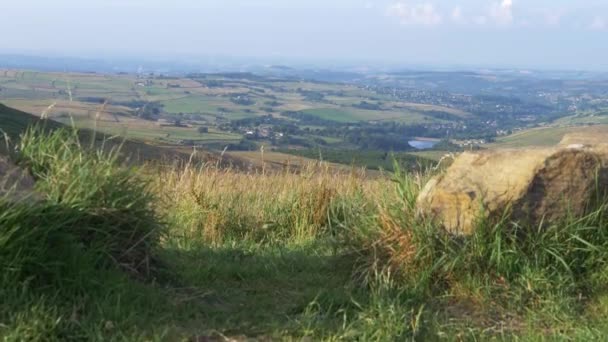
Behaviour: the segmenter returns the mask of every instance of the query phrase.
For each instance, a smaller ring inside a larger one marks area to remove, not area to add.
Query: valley
[[[66,124],[140,141],[146,144],[181,150],[194,148],[237,156],[242,152],[260,151],[263,146],[267,154],[277,152],[277,157],[286,157],[286,153],[316,159],[322,150],[334,162],[377,169],[386,167],[386,153],[404,154],[414,161],[429,156],[436,160],[443,154],[467,149],[534,145],[540,141],[555,142],[534,134],[537,141],[526,139],[526,131],[551,133],[566,131],[565,127],[608,124],[603,118],[608,104],[608,82],[592,77],[584,81],[568,75],[557,89],[551,74],[521,75],[514,71],[446,72],[352,73],[332,82],[324,81],[321,72],[311,76],[306,71],[269,69],[257,73],[242,72],[165,75],[161,73],[78,73],[44,72],[10,69],[0,70],[0,102],[8,106]],[[421,139],[437,143],[415,143]],[[369,159],[374,153],[384,157]],[[427,151],[417,152],[420,147]]]

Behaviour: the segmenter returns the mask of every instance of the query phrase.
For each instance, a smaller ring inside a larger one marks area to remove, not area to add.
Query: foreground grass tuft
[[[25,133],[20,140],[18,159],[19,163],[29,168],[37,181],[37,190],[43,195],[45,203],[52,204],[68,220],[72,220],[73,229],[66,230],[89,251],[99,254],[100,261],[114,262],[136,273],[148,276],[151,255],[158,244],[162,229],[153,207],[154,197],[148,189],[148,183],[133,170],[119,164],[119,149],[88,149],[82,146],[77,131],[68,129],[57,130],[51,133],[46,133],[37,125]]]

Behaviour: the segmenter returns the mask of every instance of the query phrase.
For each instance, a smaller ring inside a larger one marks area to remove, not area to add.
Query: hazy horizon
[[[608,32],[608,3],[600,0],[570,1],[462,0],[457,3],[445,0],[408,1],[398,0],[334,0],[329,4],[320,0],[299,1],[261,0],[176,0],[168,4],[161,1],[123,0],[90,1],[58,0],[51,3],[40,0],[27,0],[1,6],[4,16],[0,28],[5,34],[0,52],[25,54],[91,58],[134,58],[167,59],[179,62],[204,58],[249,58],[285,64],[309,62],[342,63],[373,63],[397,66],[467,66],[560,69],[608,70],[608,46],[601,44]]]

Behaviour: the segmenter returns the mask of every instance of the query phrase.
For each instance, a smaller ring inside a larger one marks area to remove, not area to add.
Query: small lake
[[[438,141],[418,140],[411,140],[407,142],[413,147],[420,150],[429,149],[433,148],[438,142]]]

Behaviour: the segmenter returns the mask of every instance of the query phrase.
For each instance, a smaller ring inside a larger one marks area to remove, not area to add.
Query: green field
[[[496,143],[488,145],[491,147],[508,148],[535,147],[534,146],[540,147],[553,146],[558,144],[562,139],[565,134],[576,129],[572,127],[545,127],[547,128],[542,128],[527,130],[497,139]]]
[[[358,121],[358,117],[351,111],[341,109],[333,108],[320,108],[316,109],[308,109],[303,111],[303,113],[313,115],[322,119],[333,121],[342,122],[354,122]]]
[[[269,90],[264,83],[244,80],[223,80],[227,88],[204,88],[194,81],[186,79],[167,80],[147,79],[138,79],[130,75],[113,75],[53,73],[11,70],[0,73],[0,83],[6,88],[4,93],[0,93],[0,100],[10,100],[24,97],[31,100],[52,99],[69,99],[68,91],[72,92],[72,100],[77,102],[79,98],[90,97],[108,98],[113,101],[140,100],[161,101],[167,113],[217,113],[217,107],[223,107],[238,112],[245,108],[253,109],[257,113],[263,112],[257,107],[264,107],[264,102],[272,100],[281,103],[279,110],[303,110],[320,118],[342,122],[348,122],[374,120],[391,120],[420,121],[425,110],[437,110],[458,115],[467,115],[454,109],[436,106],[409,104],[402,104],[408,109],[403,111],[388,110],[382,111],[357,109],[353,106],[365,100],[369,101],[374,95],[351,85],[325,84],[309,82],[276,82],[273,86],[285,89],[281,91]],[[317,103],[304,100],[301,96],[297,95],[296,89],[321,92],[342,92],[342,96],[328,95],[327,100],[340,105],[339,107],[319,108]],[[237,94],[242,92],[252,95],[257,102],[257,106],[235,106],[228,97],[218,95]],[[172,82],[185,87],[168,88],[167,85]],[[140,86],[146,82],[153,82],[148,85]],[[258,88],[266,90],[259,93]]]
[[[268,132],[255,138],[257,144],[279,144],[278,148],[308,149],[318,144],[339,148],[350,149],[361,145],[363,149],[383,149],[369,145],[382,138],[399,140],[401,133],[396,131],[391,135],[369,135],[379,126],[393,122],[407,126],[413,125],[431,127],[422,134],[430,134],[444,129],[441,125],[460,124],[474,115],[456,108],[402,101],[388,94],[382,94],[350,84],[303,81],[276,81],[259,77],[225,77],[220,74],[190,78],[182,77],[169,78],[156,76],[37,72],[17,70],[0,70],[0,101],[17,109],[38,115],[48,110],[49,117],[67,124],[73,121],[79,127],[98,130],[113,135],[122,135],[145,142],[175,145],[190,143],[210,144],[209,149],[229,143],[238,143],[249,131]],[[550,122],[548,127],[529,130],[525,127],[516,127],[524,130],[513,135],[498,137],[496,143],[483,146],[512,148],[532,146],[550,146],[556,144],[571,126],[608,123],[608,116],[605,111],[579,113]],[[365,126],[359,137],[348,137],[350,123]],[[284,143],[272,136],[271,129],[291,131]],[[172,125],[177,118],[184,127],[161,127],[155,123],[159,119]],[[443,152],[439,151],[417,153],[436,161]],[[314,118],[298,119],[294,112],[304,113],[323,120],[315,122]],[[249,98],[253,104],[240,105],[235,98],[241,96]],[[200,134],[197,130],[199,126],[209,127],[210,133]],[[273,122],[255,121],[268,115],[272,116]],[[143,113],[147,108],[154,108],[154,113]],[[324,129],[332,126],[340,128],[333,131]],[[234,148],[246,149],[246,143]],[[373,106],[362,109],[364,102]],[[488,128],[488,133],[494,133],[495,128]],[[298,126],[295,131],[288,126]]]
[[[410,153],[392,153],[380,151],[364,151],[346,150],[324,149],[304,149],[302,150],[279,150],[285,154],[290,154],[310,159],[323,161],[380,171],[387,171],[391,172],[395,171],[394,166],[395,161],[405,170],[424,169],[434,164],[431,160],[421,156]]]
[[[555,121],[555,125],[566,125],[573,126],[577,125],[600,124],[608,124],[608,110],[601,111],[591,112],[586,112],[578,113],[572,116],[568,116]]]
[[[85,119],[77,119],[64,118],[59,121],[69,125],[73,123],[79,128],[96,129],[108,134],[120,136],[147,141],[170,143],[177,144],[181,141],[186,140],[190,140],[203,143],[208,142],[238,142],[242,137],[241,135],[224,132],[211,129],[208,133],[200,133],[194,128],[186,128],[169,126],[167,127],[161,127],[151,124],[147,124],[140,121],[136,121],[125,123],[109,121],[100,121],[96,122]]]
[[[169,113],[217,113],[218,109],[217,105],[218,101],[217,99],[213,99],[209,97],[187,96],[182,98],[170,100],[162,101],[163,106],[165,111]]]
[[[302,111],[303,113],[310,114],[325,120],[340,122],[377,121],[395,121],[410,124],[430,122],[441,122],[441,120],[433,119],[424,115],[424,112],[419,112],[407,110],[400,111],[392,110],[365,110],[354,108],[349,108],[342,107],[338,108],[321,108],[307,109]]]

